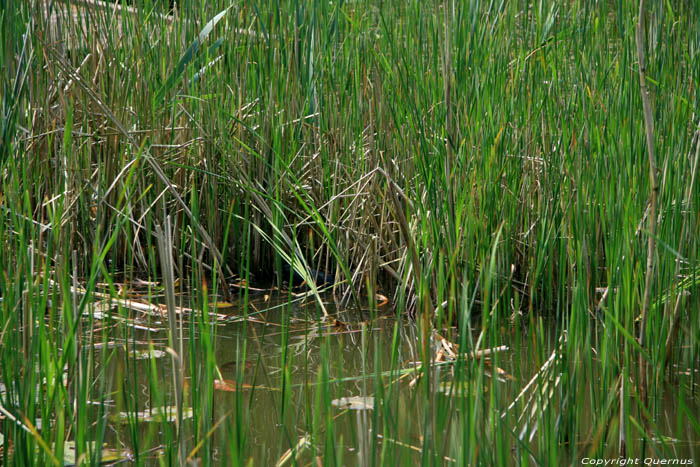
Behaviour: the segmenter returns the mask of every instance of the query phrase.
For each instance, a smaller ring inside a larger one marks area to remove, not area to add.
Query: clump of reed
[[[192,285],[198,310],[209,310],[207,290],[232,301],[231,282],[281,282],[284,263],[308,278],[309,268],[332,272],[338,280],[333,292],[339,303],[361,309],[381,289],[398,313],[420,317],[424,378],[418,392],[425,404],[423,462],[509,463],[510,455],[498,448],[515,447],[522,462],[609,454],[612,437],[642,439],[641,450],[660,432],[654,422],[664,384],[697,367],[700,354],[698,204],[697,162],[700,155],[700,98],[697,91],[700,8],[695,2],[647,5],[644,31],[657,163],[658,209],[648,209],[651,191],[634,30],[639,14],[630,2],[336,2],[189,2],[174,10],[151,0],[136,1],[131,7],[86,2],[10,1],[0,10],[2,73],[0,256],[3,436],[14,444],[4,458],[19,465],[61,460],[67,436],[95,463],[108,426],[104,401],[93,409],[87,396],[122,391],[127,409],[136,411],[139,376],[113,381],[97,362],[111,359],[112,325],[128,343],[130,331],[115,324],[102,328],[90,316],[100,283],[116,298],[115,276],[163,278],[161,227],[170,216],[174,276]],[[477,381],[477,391],[447,407],[435,407],[428,343],[432,330],[453,327],[449,337],[465,352],[512,343],[504,330],[525,327],[543,364],[537,402],[521,407],[544,415],[527,420],[504,409],[513,397],[486,380],[480,362],[457,364],[455,375]],[[193,355],[189,370],[203,379],[203,394],[192,399],[199,424],[189,449],[201,454],[218,422],[212,419],[215,329],[204,312],[189,324],[205,338],[191,342],[190,354],[206,356],[201,368]],[[398,439],[396,393],[378,367],[367,374],[385,393],[386,410],[373,420],[376,431]],[[249,451],[243,396],[239,395],[229,430],[231,458],[244,463]],[[339,462],[330,418],[310,421],[315,447],[325,435],[325,448],[313,454]],[[146,376],[155,400],[187,397],[160,380],[155,365]],[[327,410],[331,378],[321,370],[312,419]],[[693,375],[690,394],[680,385],[678,420],[698,421],[689,409],[698,385]],[[180,435],[168,427],[166,453],[181,462]],[[395,443],[385,451],[373,445],[381,462],[403,457]],[[596,407],[590,431],[583,432],[581,405]],[[541,319],[556,321],[555,343],[546,342]],[[132,419],[130,447],[139,453],[138,420]],[[640,355],[650,369],[641,382],[635,370]],[[322,315],[327,313],[317,287],[309,281]],[[649,312],[642,330],[639,317],[646,301]],[[34,426],[37,418],[52,423],[50,430]],[[643,403],[638,391],[649,387],[649,404]],[[238,297],[246,306],[249,292],[243,287]],[[597,381],[581,396],[579,387]]]

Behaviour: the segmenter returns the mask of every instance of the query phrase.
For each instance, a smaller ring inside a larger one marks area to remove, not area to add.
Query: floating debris
[[[137,360],[143,360],[147,359],[152,358],[156,359],[165,357],[168,353],[166,351],[155,349],[147,349],[143,350],[139,349],[136,349],[129,352],[129,356]]]
[[[101,463],[113,463],[125,461],[133,461],[133,456],[130,450],[118,449],[107,447],[107,444],[103,444],[100,455]],[[65,466],[81,465],[89,460],[86,457],[88,453],[82,453],[79,460],[77,457],[77,451],[75,441],[69,440],[64,443],[63,447],[64,451],[63,460]],[[96,450],[94,442],[88,442],[88,452],[93,452]]]
[[[139,412],[119,412],[112,417],[114,421],[126,423],[135,418],[140,421],[145,422],[174,422],[177,418],[177,407],[173,406],[149,409]],[[194,413],[192,408],[183,408],[182,413],[182,419],[188,419],[192,418]]]
[[[333,400],[331,403],[334,406],[342,409],[355,410],[374,410],[374,396],[368,396],[365,397],[361,396],[351,396],[349,397],[342,397],[342,398]]]
[[[243,383],[240,385],[237,384],[236,381],[230,380],[214,380],[214,389],[216,390],[228,392],[235,392],[241,390],[252,389],[253,387],[252,385]]]
[[[296,464],[300,455],[302,451],[306,450],[307,448],[311,446],[311,436],[307,434],[301,437],[295,447],[287,450],[280,458],[275,465],[275,467],[281,467],[287,464],[294,459],[294,464]]]

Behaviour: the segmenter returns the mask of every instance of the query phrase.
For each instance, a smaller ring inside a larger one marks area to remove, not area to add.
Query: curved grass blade
[[[206,24],[196,39],[190,45],[178,62],[173,70],[167,78],[163,86],[156,92],[155,102],[160,102],[169,91],[174,87],[181,77],[189,63],[192,62],[200,47],[200,44],[205,41],[215,26],[226,14],[231,7],[228,7],[220,12]],[[219,46],[221,42],[217,41],[210,50]]]

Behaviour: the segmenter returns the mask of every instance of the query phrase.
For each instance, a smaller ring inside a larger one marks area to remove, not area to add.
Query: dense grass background
[[[202,282],[209,279],[211,292],[227,294],[221,279],[280,283],[283,262],[334,272],[342,282],[333,292],[343,305],[364,306],[377,289],[390,296],[397,313],[424,316],[422,334],[456,324],[447,335],[465,350],[518,343],[510,330],[526,326],[528,339],[541,339],[540,363],[556,348],[556,396],[541,382],[539,392],[557,404],[540,404],[542,419],[532,442],[518,442],[519,421],[496,417],[511,401],[474,361],[453,371],[479,380],[479,390],[451,409],[438,407],[424,418],[423,463],[441,463],[442,455],[481,464],[510,463],[512,446],[521,460],[570,462],[586,453],[616,455],[618,434],[646,442],[659,433],[654,422],[664,392],[678,392],[677,425],[691,424],[700,438],[699,417],[686,409],[698,396],[697,369],[700,365],[698,168],[699,151],[700,4],[696,2],[650,2],[646,19],[647,56],[660,182],[657,240],[646,348],[637,345],[647,262],[649,180],[634,34],[637,14],[634,2],[547,1],[385,2],[370,1],[186,2],[173,15],[161,4],[138,0],[132,12],[56,2],[6,0],[0,10],[2,73],[0,256],[3,436],[14,444],[7,464],[42,464],[63,456],[63,440],[74,438],[82,453],[107,430],[103,409],[87,410],[87,395],[118,389],[96,364],[96,343],[111,341],[117,331],[95,324],[92,310],[98,283],[116,297],[118,282],[164,278],[163,250],[173,252],[175,277],[194,286],[193,309],[208,310]],[[189,325],[207,338],[189,342],[191,355],[205,355],[204,391],[189,404],[202,411],[198,434],[206,440],[211,421],[214,334],[205,312]],[[241,404],[230,422],[231,459],[245,463],[251,454],[244,434],[250,421]],[[650,404],[638,405],[637,357],[641,351],[649,365]],[[158,246],[158,229],[171,216],[173,247]],[[539,318],[554,318],[555,344],[546,344]],[[427,407],[432,407],[431,370],[426,366],[421,390]],[[317,444],[325,461],[336,441],[330,428]],[[178,437],[167,430],[167,455],[178,456]],[[168,400],[174,395],[153,375],[152,389]],[[374,445],[377,462],[392,462],[392,451]],[[592,433],[580,412],[582,405],[593,407]],[[672,451],[664,442],[653,444],[658,456]],[[374,415],[374,421],[392,419],[389,411]],[[328,406],[318,395],[314,408]],[[373,384],[382,387],[378,368]]]

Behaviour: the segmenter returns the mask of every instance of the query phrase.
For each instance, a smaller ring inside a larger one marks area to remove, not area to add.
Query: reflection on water
[[[610,436],[610,449],[605,456],[617,457],[616,437],[592,425],[591,407],[605,405],[593,399],[603,393],[592,391],[588,382],[562,380],[558,365],[575,365],[576,359],[566,359],[566,347],[555,324],[536,340],[528,329],[511,329],[500,336],[491,336],[494,345],[506,345],[510,348],[470,365],[436,362],[428,378],[416,378],[421,355],[416,324],[387,312],[372,313],[337,309],[327,304],[334,320],[321,320],[321,312],[312,300],[306,305],[259,298],[250,302],[248,314],[236,309],[236,318],[214,324],[215,359],[220,373],[215,375],[211,426],[216,426],[206,445],[215,463],[228,466],[240,447],[252,465],[327,465],[372,465],[383,454],[400,466],[422,462],[421,445],[429,442],[444,463],[461,463],[460,446],[469,440],[470,424],[501,424],[512,432],[512,460],[523,459],[517,438],[530,442],[542,426],[542,412],[552,413],[550,424],[576,423],[577,441],[558,439],[565,450],[575,447],[578,457],[583,456],[592,436]],[[156,401],[147,387],[156,379],[161,388],[171,387],[170,357],[158,352],[129,353],[110,363],[119,381],[128,380],[142,400],[119,400],[125,388],[117,388],[115,411],[130,407],[134,411],[143,411],[175,399],[168,391]],[[693,458],[698,451],[697,433],[686,417],[677,417],[679,410],[700,414],[697,375],[681,379],[679,386],[666,388],[666,397],[661,399],[659,431],[670,435],[656,442],[671,447],[678,457]],[[113,422],[107,440],[126,447],[138,437],[141,451],[154,450],[149,458],[155,463],[166,423],[139,423],[139,434],[129,433],[125,425]],[[188,386],[193,396],[207,386],[197,382],[205,377],[206,360],[188,353],[197,346],[184,345]],[[571,401],[570,394],[574,393],[580,420],[565,420],[558,416]],[[138,340],[155,342],[162,350],[164,334],[136,332]],[[434,337],[431,356],[449,353],[445,343]],[[191,414],[191,422],[184,425],[186,444],[197,426],[197,414]],[[639,447],[640,439],[632,430],[628,442],[630,453]],[[676,394],[682,387],[688,407],[680,408]],[[201,339],[201,330],[193,326],[195,339]],[[455,337],[455,330],[445,330],[444,335]],[[476,342],[479,334],[474,330],[471,342]],[[591,382],[602,376],[590,374]]]

